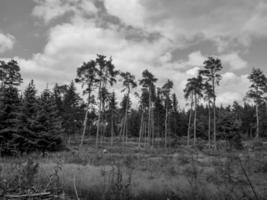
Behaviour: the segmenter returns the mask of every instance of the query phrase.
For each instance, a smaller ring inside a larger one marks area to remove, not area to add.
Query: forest
[[[182,137],[186,138],[187,145],[198,145],[199,140],[209,148],[215,149],[219,148],[221,143],[226,144],[228,148],[242,148],[242,141],[257,138],[263,138],[267,136],[267,110],[266,106],[267,78],[261,69],[253,68],[248,78],[251,84],[243,103],[234,102],[231,106],[218,106],[216,102],[216,88],[220,86],[222,65],[219,58],[208,57],[204,63],[198,63],[202,66],[196,77],[189,78],[184,89],[184,97],[187,101],[188,109],[181,107],[174,91],[172,80],[168,80],[162,85],[157,85],[157,78],[148,70],[142,71],[142,79],[137,80],[133,74],[117,70],[111,59],[101,55],[97,55],[96,59],[85,62],[77,68],[77,75],[70,84],[63,85],[55,84],[52,89],[47,88],[38,92],[33,79],[22,92],[20,86],[23,80],[21,76],[19,63],[14,60],[0,62],[0,78],[1,82],[0,95],[0,143],[1,155],[15,155],[37,151],[44,153],[48,151],[56,151],[64,148],[76,134],[80,139],[80,147],[88,137],[94,137],[96,149],[104,141],[108,141],[112,146],[115,140],[127,144],[129,138],[136,138],[138,148],[145,145],[171,147],[177,145]],[[120,91],[123,96],[122,100],[117,98],[114,88]],[[83,90],[82,96],[76,88],[77,83]],[[132,98],[137,99],[139,105],[133,105]],[[123,87],[118,89],[118,83]]]

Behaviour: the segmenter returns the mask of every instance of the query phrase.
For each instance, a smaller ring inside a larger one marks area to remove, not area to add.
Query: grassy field
[[[41,187],[48,185],[59,188],[63,191],[65,199],[114,199],[209,199],[266,199],[267,195],[267,148],[263,145],[253,149],[247,148],[240,150],[226,150],[222,148],[217,151],[210,150],[204,145],[198,145],[198,147],[188,147],[182,144],[173,147],[165,148],[145,146],[141,148],[137,148],[137,142],[132,140],[126,145],[122,145],[116,142],[112,147],[108,142],[104,143],[96,150],[93,144],[88,141],[79,151],[75,150],[77,146],[76,142],[71,143],[69,151],[50,153],[43,157],[36,153],[27,156],[7,158],[1,158],[1,180],[9,183],[16,173],[22,173],[21,168],[25,168],[26,162],[30,159],[39,164],[36,172],[24,173],[21,179],[26,177],[28,181],[34,182],[34,187]],[[27,178],[30,174],[35,174],[34,177]]]

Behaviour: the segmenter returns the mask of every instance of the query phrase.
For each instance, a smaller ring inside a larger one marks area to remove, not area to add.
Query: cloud
[[[248,76],[247,74],[237,75],[235,73],[231,72],[226,72],[222,74],[222,79],[220,83],[220,86],[217,86],[216,93],[217,91],[217,105],[227,105],[232,104],[234,100],[235,101],[242,102],[249,88],[250,83],[247,77]]]
[[[0,53],[4,53],[5,51],[10,50],[13,48],[15,41],[15,40],[14,36],[13,36],[9,34],[6,35],[2,33],[0,33]]]
[[[49,23],[49,22],[62,16],[68,13],[71,13],[77,15],[81,15],[85,14],[91,16],[89,15],[94,15],[97,11],[97,9],[94,4],[93,1],[87,0],[34,0],[37,4],[34,8],[32,12],[32,16],[33,15],[40,18],[40,19],[44,20],[45,23]]]
[[[122,71],[128,71],[134,74],[137,80],[141,78],[141,74],[144,69],[150,70],[158,79],[157,86],[161,87],[168,78],[174,81],[174,91],[177,95],[181,105],[185,105],[183,92],[187,79],[196,76],[206,57],[200,50],[193,50],[180,59],[174,58],[173,51],[178,48],[186,47],[186,41],[207,38],[221,44],[220,46],[227,46],[229,40],[227,31],[234,32],[231,28],[235,23],[228,24],[229,20],[221,23],[227,14],[235,15],[230,5],[222,5],[228,13],[222,13],[221,8],[208,0],[203,0],[203,4],[197,3],[193,5],[189,2],[171,0],[166,2],[154,0],[154,4],[148,0],[141,1],[135,0],[103,0],[106,10],[100,10],[95,1],[77,0],[38,0],[32,14],[48,23],[65,15],[71,13],[62,23],[56,25],[51,24],[49,28],[47,42],[42,52],[34,54],[31,59],[16,58],[21,66],[25,85],[32,79],[36,80],[36,84],[39,89],[45,88],[47,84],[61,83],[67,83],[76,77],[76,70],[84,62],[95,58],[97,54],[111,56],[116,67]],[[240,100],[246,91],[247,79],[232,72],[223,74],[221,86],[217,88],[219,103],[230,103],[233,99]],[[240,57],[238,53],[233,51],[232,53],[220,53],[223,62],[232,67],[230,68],[236,70],[246,67],[246,62]],[[114,90],[119,94],[120,90],[118,85]],[[208,4],[213,10],[206,10]],[[216,25],[216,18],[220,21]],[[250,4],[245,0],[245,5]],[[238,12],[244,12],[238,8]],[[244,19],[233,19],[236,21]],[[98,13],[102,11],[102,16]]]
[[[216,44],[219,52],[223,51],[228,47],[235,43],[247,46],[254,37],[262,37],[266,38],[267,22],[267,3],[262,0],[256,0],[252,2],[251,0],[220,0],[216,1],[212,0],[193,1],[173,0],[166,1],[158,0],[132,0],[126,3],[124,0],[104,0],[105,4],[109,13],[118,17],[126,24],[146,30],[158,32],[162,35],[172,40],[178,44],[188,41],[192,41],[196,38],[200,38],[212,41]],[[128,11],[129,8],[131,12]]]
[[[220,58],[222,61],[222,62],[230,65],[230,69],[233,70],[240,70],[246,68],[248,65],[248,63],[239,56],[238,53],[235,52],[233,53],[222,55],[221,54]]]

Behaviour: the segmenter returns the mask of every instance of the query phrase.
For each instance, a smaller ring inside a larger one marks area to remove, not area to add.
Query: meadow
[[[5,193],[19,193],[18,190],[42,192],[51,192],[55,194],[53,199],[104,199],[187,199],[216,199],[220,200],[233,199],[266,199],[267,195],[267,146],[261,142],[244,142],[244,150],[229,149],[224,141],[220,141],[217,152],[208,148],[204,141],[199,141],[195,147],[187,147],[185,138],[180,138],[176,141],[172,141],[166,149],[158,142],[152,147],[146,144],[138,148],[137,141],[131,138],[126,144],[120,144],[118,137],[112,146],[107,138],[103,140],[101,145],[96,149],[92,138],[85,141],[83,147],[78,150],[78,140],[73,138],[65,151],[48,153],[43,156],[38,153],[13,157],[2,157],[0,163],[1,169],[1,189],[6,184]]]

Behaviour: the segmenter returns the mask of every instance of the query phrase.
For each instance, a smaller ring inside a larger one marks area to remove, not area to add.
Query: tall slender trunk
[[[213,100],[213,124],[214,140],[214,148],[216,151],[217,147],[217,140],[216,135],[217,137],[216,130],[216,103],[215,88],[215,79],[214,72],[212,72],[213,76],[212,80],[213,94],[214,95]]]
[[[197,140],[196,136],[196,132],[197,118],[197,97],[195,93],[194,96],[194,112],[195,110],[194,115],[194,141],[193,142],[195,146],[196,144],[196,140]]]
[[[189,120],[188,124],[187,139],[187,144],[189,147],[190,141],[190,136],[191,122],[192,114],[193,100],[191,96],[191,104],[190,109]]]
[[[211,147],[211,112],[210,97],[208,100],[208,116],[209,114],[208,119],[208,145],[210,149]]]
[[[128,113],[129,99],[129,91],[128,89],[127,98],[125,111],[125,115],[124,128],[125,141],[127,145],[128,136],[128,132],[127,128],[128,130],[127,123],[128,117]]]
[[[113,112],[112,110],[112,114],[111,118],[112,116],[111,123],[111,146],[113,146],[114,130],[114,126],[113,119]]]
[[[154,144],[155,138],[155,134],[154,119],[154,110],[152,106],[151,111],[151,125],[152,139],[152,147]]]
[[[149,87],[149,102],[148,117],[148,143],[150,143],[151,131],[151,90]]]
[[[257,102],[256,104],[256,124],[257,122],[256,129],[256,138],[259,138],[259,106]]]
[[[88,114],[90,105],[91,92],[89,92],[88,97],[88,102],[87,109],[86,111],[84,120],[83,125],[83,130],[80,144],[80,148],[81,148],[83,144],[86,131],[88,118]]]
[[[138,148],[140,148],[141,138],[142,140],[143,127],[143,123],[144,115],[143,117],[143,112],[142,110],[141,121],[139,133],[139,137]]]
[[[99,90],[99,109],[98,113],[99,111],[98,118],[97,126],[96,141],[96,148],[98,148],[98,141],[100,130],[100,125],[102,106],[102,96],[101,94],[102,90],[101,92],[102,87],[102,83],[100,81]]]
[[[167,135],[168,133],[167,134],[168,130],[168,125],[167,127],[168,123],[168,110],[166,106],[165,113],[165,148],[167,148]]]

